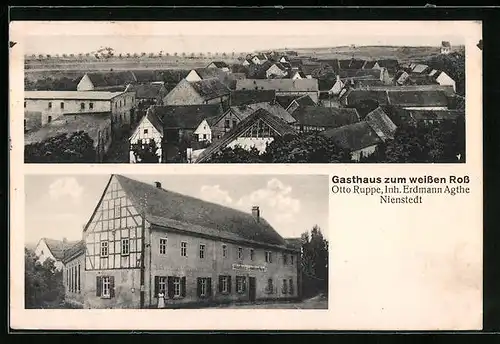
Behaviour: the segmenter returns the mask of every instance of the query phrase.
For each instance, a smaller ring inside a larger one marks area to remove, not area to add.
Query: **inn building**
[[[255,206],[247,213],[163,189],[161,183],[148,184],[119,175],[112,174],[95,209],[84,229],[82,249],[67,257],[66,266],[72,270],[65,278],[72,301],[81,303],[82,308],[142,308],[157,307],[159,293],[165,294],[165,305],[172,308],[238,301],[293,299],[299,297],[299,261],[300,249],[286,241],[261,215],[259,207]]]

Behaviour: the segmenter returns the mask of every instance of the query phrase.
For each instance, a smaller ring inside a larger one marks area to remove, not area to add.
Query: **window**
[[[26,119],[24,119],[24,131],[26,131],[26,123],[27,123]]]
[[[144,129],[144,134],[148,134],[148,129]]]
[[[197,293],[199,297],[204,297],[211,296],[212,292],[211,285],[211,278],[207,278],[203,277],[197,279]]]
[[[228,119],[225,120],[225,125],[224,126],[225,128],[229,128],[230,126],[230,120]]]
[[[205,255],[205,246],[204,244],[200,244],[199,247],[199,257],[200,259],[204,259]]]
[[[85,103],[81,103],[80,106],[82,111],[83,110],[85,109]]]
[[[291,265],[294,265],[294,257],[292,254],[290,257],[290,261]]]
[[[231,291],[231,276],[219,276],[219,292],[224,293],[230,293]]]
[[[294,293],[293,280],[291,279],[289,279],[289,293],[292,294]]]
[[[89,109],[93,109],[94,108],[94,104],[92,103],[93,102],[89,103]]]
[[[101,247],[100,256],[103,257],[108,257],[108,241],[102,241],[101,243]]]
[[[239,247],[238,250],[238,259],[243,259],[243,248]]]
[[[265,262],[268,263],[272,263],[272,255],[270,251],[266,251],[265,254]]]
[[[181,296],[181,281],[179,277],[174,277],[173,280],[173,284],[174,288],[173,293],[174,297],[178,297]]]
[[[288,257],[286,253],[283,253],[283,264],[286,265],[287,265],[288,261]]]
[[[77,269],[77,292],[80,293],[81,291],[81,271],[80,264],[78,264]]]
[[[24,108],[26,108],[27,104],[26,100],[24,103]]]
[[[52,119],[52,116],[48,116],[47,121],[49,123],[51,123]]]
[[[167,289],[167,277],[165,276],[155,276],[155,281],[154,279],[155,285],[154,296],[156,297],[159,295],[157,294],[163,293],[165,296]]]
[[[266,288],[266,292],[269,293],[273,293],[273,289],[274,289],[273,285],[273,281],[272,279],[268,279],[267,285]]]
[[[180,256],[187,257],[187,242],[181,242],[181,249],[180,253],[182,255]]]
[[[52,102],[49,102],[48,104],[48,108],[51,109],[52,107]]]
[[[129,239],[127,238],[123,239],[121,239],[121,254],[122,256],[129,255]]]
[[[233,118],[232,122],[232,126],[233,128],[237,126],[237,120],[234,120]]]
[[[159,249],[160,254],[166,254],[167,248],[167,238],[160,238]]]
[[[206,140],[207,138],[207,134],[203,134],[203,140]]]
[[[245,293],[246,291],[246,277],[244,276],[236,276],[236,289],[237,293]]]
[[[60,102],[60,109],[64,109],[64,102]]]
[[[223,244],[222,247],[222,254],[223,258],[227,258],[228,254],[228,252],[227,245]]]
[[[285,279],[283,279],[282,289],[282,293],[285,294],[288,292],[287,280]]]
[[[104,297],[109,297],[111,296],[110,291],[110,277],[108,276],[103,276],[102,279],[102,291],[101,296]]]

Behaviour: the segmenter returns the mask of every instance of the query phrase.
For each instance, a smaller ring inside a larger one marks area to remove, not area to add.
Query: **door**
[[[256,282],[255,277],[249,277],[249,300],[251,301],[255,301],[256,291]]]

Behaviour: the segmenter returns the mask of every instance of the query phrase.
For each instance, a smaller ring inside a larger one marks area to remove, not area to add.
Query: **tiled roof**
[[[364,100],[368,100],[368,99],[377,101],[380,105],[384,105],[388,104],[388,100],[387,91],[383,90],[373,90],[355,89],[347,91],[346,95],[341,97],[342,99],[347,101],[347,105],[353,105],[359,102]]]
[[[127,90],[137,93],[136,94],[136,99],[153,99],[162,98],[166,95],[166,91],[163,85],[161,84],[142,84],[138,85],[134,85]]]
[[[367,122],[363,121],[356,123],[324,131],[320,133],[332,139],[340,148],[348,150],[352,152],[358,150],[369,147],[382,142],[380,138]]]
[[[367,60],[364,65],[363,68],[366,69],[371,69],[376,65],[374,64],[378,61],[371,60]]]
[[[442,91],[437,91],[433,90],[427,91],[394,91],[390,90],[392,91],[388,91],[388,96],[390,104],[394,106],[411,107],[425,106],[428,107],[436,106],[439,107],[444,107],[448,105],[448,100],[446,94]]]
[[[318,85],[318,81],[315,79],[299,79],[295,80],[289,79],[273,79],[269,80],[265,79],[246,79],[244,80],[238,80],[236,86],[237,90],[267,90],[271,89],[277,91],[287,91],[316,92],[319,90]]]
[[[163,134],[163,123],[162,121],[155,112],[156,111],[152,110],[148,109],[147,112],[146,117],[147,119],[159,133]]]
[[[215,78],[206,79],[193,82],[189,82],[193,88],[200,96],[206,100],[209,100],[227,95],[229,95],[230,91],[219,79]]]
[[[464,110],[415,110],[411,109],[413,110],[409,110],[409,113],[412,118],[418,121],[419,120],[455,120],[457,117],[466,115]]]
[[[213,64],[218,68],[229,68],[229,66],[226,62],[222,61],[214,61],[209,64]]]
[[[388,68],[386,69],[392,70],[396,69],[399,67],[399,63],[398,60],[394,59],[379,59],[381,60],[377,60],[377,64],[381,67]]]
[[[281,119],[271,114],[267,111],[263,109],[259,109],[239,122],[237,126],[227,133],[218,141],[214,143],[202,152],[196,161],[196,163],[206,162],[213,154],[219,152],[245,132],[256,121],[260,119],[266,123],[275,130],[279,135],[283,136],[289,134],[296,134],[296,131],[291,126]]]
[[[286,245],[291,248],[296,248],[294,249],[300,250],[300,249],[302,245],[302,239],[300,238],[285,238]]]
[[[295,118],[288,113],[284,108],[277,103],[273,104],[266,102],[250,104],[239,106],[232,106],[231,111],[239,117],[237,118],[243,119],[249,116],[259,109],[263,109],[267,111],[271,114],[281,119],[287,123],[291,123],[295,122]]]
[[[227,73],[217,68],[196,68],[195,70],[198,75],[203,79],[217,78],[221,80],[227,76]]]
[[[64,253],[78,242],[76,241],[71,241],[65,242],[61,240],[57,240],[48,238],[43,238],[42,240],[44,241],[49,249],[56,260],[62,260],[64,257]]]
[[[163,189],[116,174],[117,179],[125,192],[139,212],[145,212],[146,219],[154,225],[173,228],[180,230],[219,237],[224,239],[245,240],[266,244],[276,245],[285,247],[285,241],[262,216],[258,222],[251,214],[224,206]],[[147,206],[144,210],[141,200],[147,194]]]
[[[168,128],[196,129],[203,119],[220,115],[221,110],[220,105],[216,104],[214,105],[182,105],[160,106],[153,106],[148,109],[148,116],[156,116],[163,127],[163,129]]]
[[[346,125],[358,122],[359,120],[359,115],[355,109],[347,108],[331,108],[320,106],[299,106],[291,115],[296,119],[298,124],[309,126],[332,128],[340,127]]]
[[[87,73],[87,75],[91,81],[94,87],[113,86],[118,86],[136,82],[135,75],[130,71],[119,71],[115,72],[107,72],[91,73]]]
[[[357,59],[353,59],[350,61],[349,68],[350,69],[361,69],[365,63],[365,60]]]
[[[64,264],[65,264],[75,258],[85,253],[85,241],[81,240],[82,241],[74,242],[72,243],[74,244],[64,251],[64,254],[62,260]]]
[[[276,96],[276,92],[273,90],[236,90],[231,92],[230,98],[230,102],[231,106],[245,105],[249,104],[265,102],[270,102],[274,100]]]
[[[341,79],[348,78],[363,78],[361,77],[379,78],[380,80],[381,74],[381,70],[377,69],[344,69],[339,71],[339,75]]]
[[[24,99],[35,99],[58,100],[104,100],[102,101],[110,100],[115,97],[123,93],[123,92],[96,91],[95,91],[24,91]]]
[[[383,110],[379,107],[374,110],[367,115],[364,120],[369,123],[372,129],[376,132],[378,136],[384,140],[388,139],[392,139],[397,128],[396,126]]]
[[[34,131],[25,134],[24,139],[24,144],[26,145],[41,142],[49,138],[64,134],[69,134],[80,131],[86,132],[93,140],[96,145],[98,141],[98,132],[110,126],[111,126],[111,113],[101,113],[99,114],[67,114],[59,117],[42,127]]]
[[[296,99],[302,97],[299,95],[277,95],[276,98],[276,102],[280,105],[285,109],[290,105],[292,101]]]
[[[295,99],[295,102],[300,106],[316,106],[316,104],[312,99],[310,96],[306,95]]]

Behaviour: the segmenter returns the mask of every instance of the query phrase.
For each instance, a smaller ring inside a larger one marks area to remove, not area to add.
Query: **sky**
[[[323,175],[222,175],[125,175],[128,177],[152,184],[156,181],[160,181],[163,188],[230,207],[250,213],[252,205],[259,205],[262,216],[284,237],[295,237],[317,225],[323,229],[324,236],[328,238],[328,177]],[[109,179],[110,175],[25,175],[25,240],[27,244],[36,244],[40,238],[45,237],[61,240],[65,237],[69,240],[80,240],[83,227],[89,219],[99,200]]]
[[[222,52],[245,52],[269,49],[325,47],[356,45],[432,46],[439,46],[444,39],[455,45],[464,45],[464,36],[468,26],[461,26],[459,22],[388,22],[344,22],[340,21],[320,22],[259,22],[105,22],[89,22],[81,24],[62,22],[37,22],[33,23],[17,22],[25,26],[14,27],[22,36],[20,40],[24,47],[25,54],[74,54],[90,52],[106,46],[112,47],[117,53],[166,52],[170,53],[179,52],[193,53]]]

